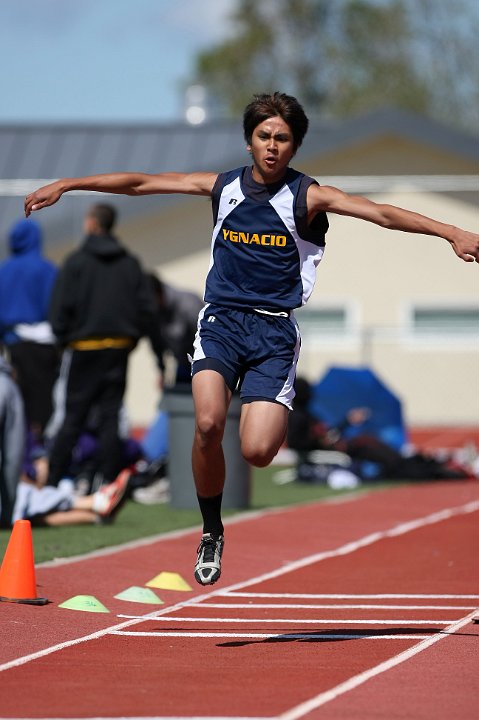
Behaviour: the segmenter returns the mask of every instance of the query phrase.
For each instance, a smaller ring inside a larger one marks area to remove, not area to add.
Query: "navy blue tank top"
[[[212,238],[210,264],[205,287],[205,301],[229,307],[264,309],[274,311],[290,310],[305,305],[313,289],[317,267],[323,255],[328,222],[325,212],[318,214],[309,228],[307,222],[306,191],[315,180],[290,168],[283,180],[273,185],[260,184],[253,180],[251,167],[242,167],[219,175],[212,192],[214,228]]]

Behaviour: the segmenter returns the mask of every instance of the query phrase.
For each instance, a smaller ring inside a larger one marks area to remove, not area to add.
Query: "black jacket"
[[[111,235],[100,236],[90,235],[84,241],[80,248],[69,255],[61,268],[54,287],[49,314],[49,321],[59,344],[64,347],[73,341],[104,338],[131,338],[133,346],[143,334],[149,336],[155,354],[159,359],[162,353],[161,341],[155,318],[155,301],[150,283],[138,260]]]

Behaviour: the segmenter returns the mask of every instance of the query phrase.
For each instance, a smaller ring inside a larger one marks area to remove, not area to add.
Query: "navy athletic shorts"
[[[239,388],[242,402],[251,402],[257,400],[265,400],[282,404],[290,409],[294,395],[294,382],[301,341],[298,324],[292,313],[280,315],[251,310],[242,310],[209,304],[200,312],[194,347],[192,375],[204,369],[211,369],[219,372],[232,392]]]

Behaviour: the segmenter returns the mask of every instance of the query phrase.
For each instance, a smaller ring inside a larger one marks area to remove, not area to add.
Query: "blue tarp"
[[[350,409],[361,407],[370,409],[370,417],[362,424],[349,427],[344,434],[348,437],[363,434],[373,435],[399,451],[407,441],[407,433],[403,418],[401,401],[370,368],[344,367],[331,367],[318,382],[312,384],[312,397],[310,407],[311,413],[331,426],[341,424]]]

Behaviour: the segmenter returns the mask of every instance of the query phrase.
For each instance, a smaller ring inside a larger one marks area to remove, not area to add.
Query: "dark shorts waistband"
[[[293,311],[292,309],[282,308],[266,308],[225,305],[218,305],[214,303],[210,303],[208,308],[213,309],[217,307],[236,311],[248,314],[252,314],[264,316],[283,317],[290,317]]]

